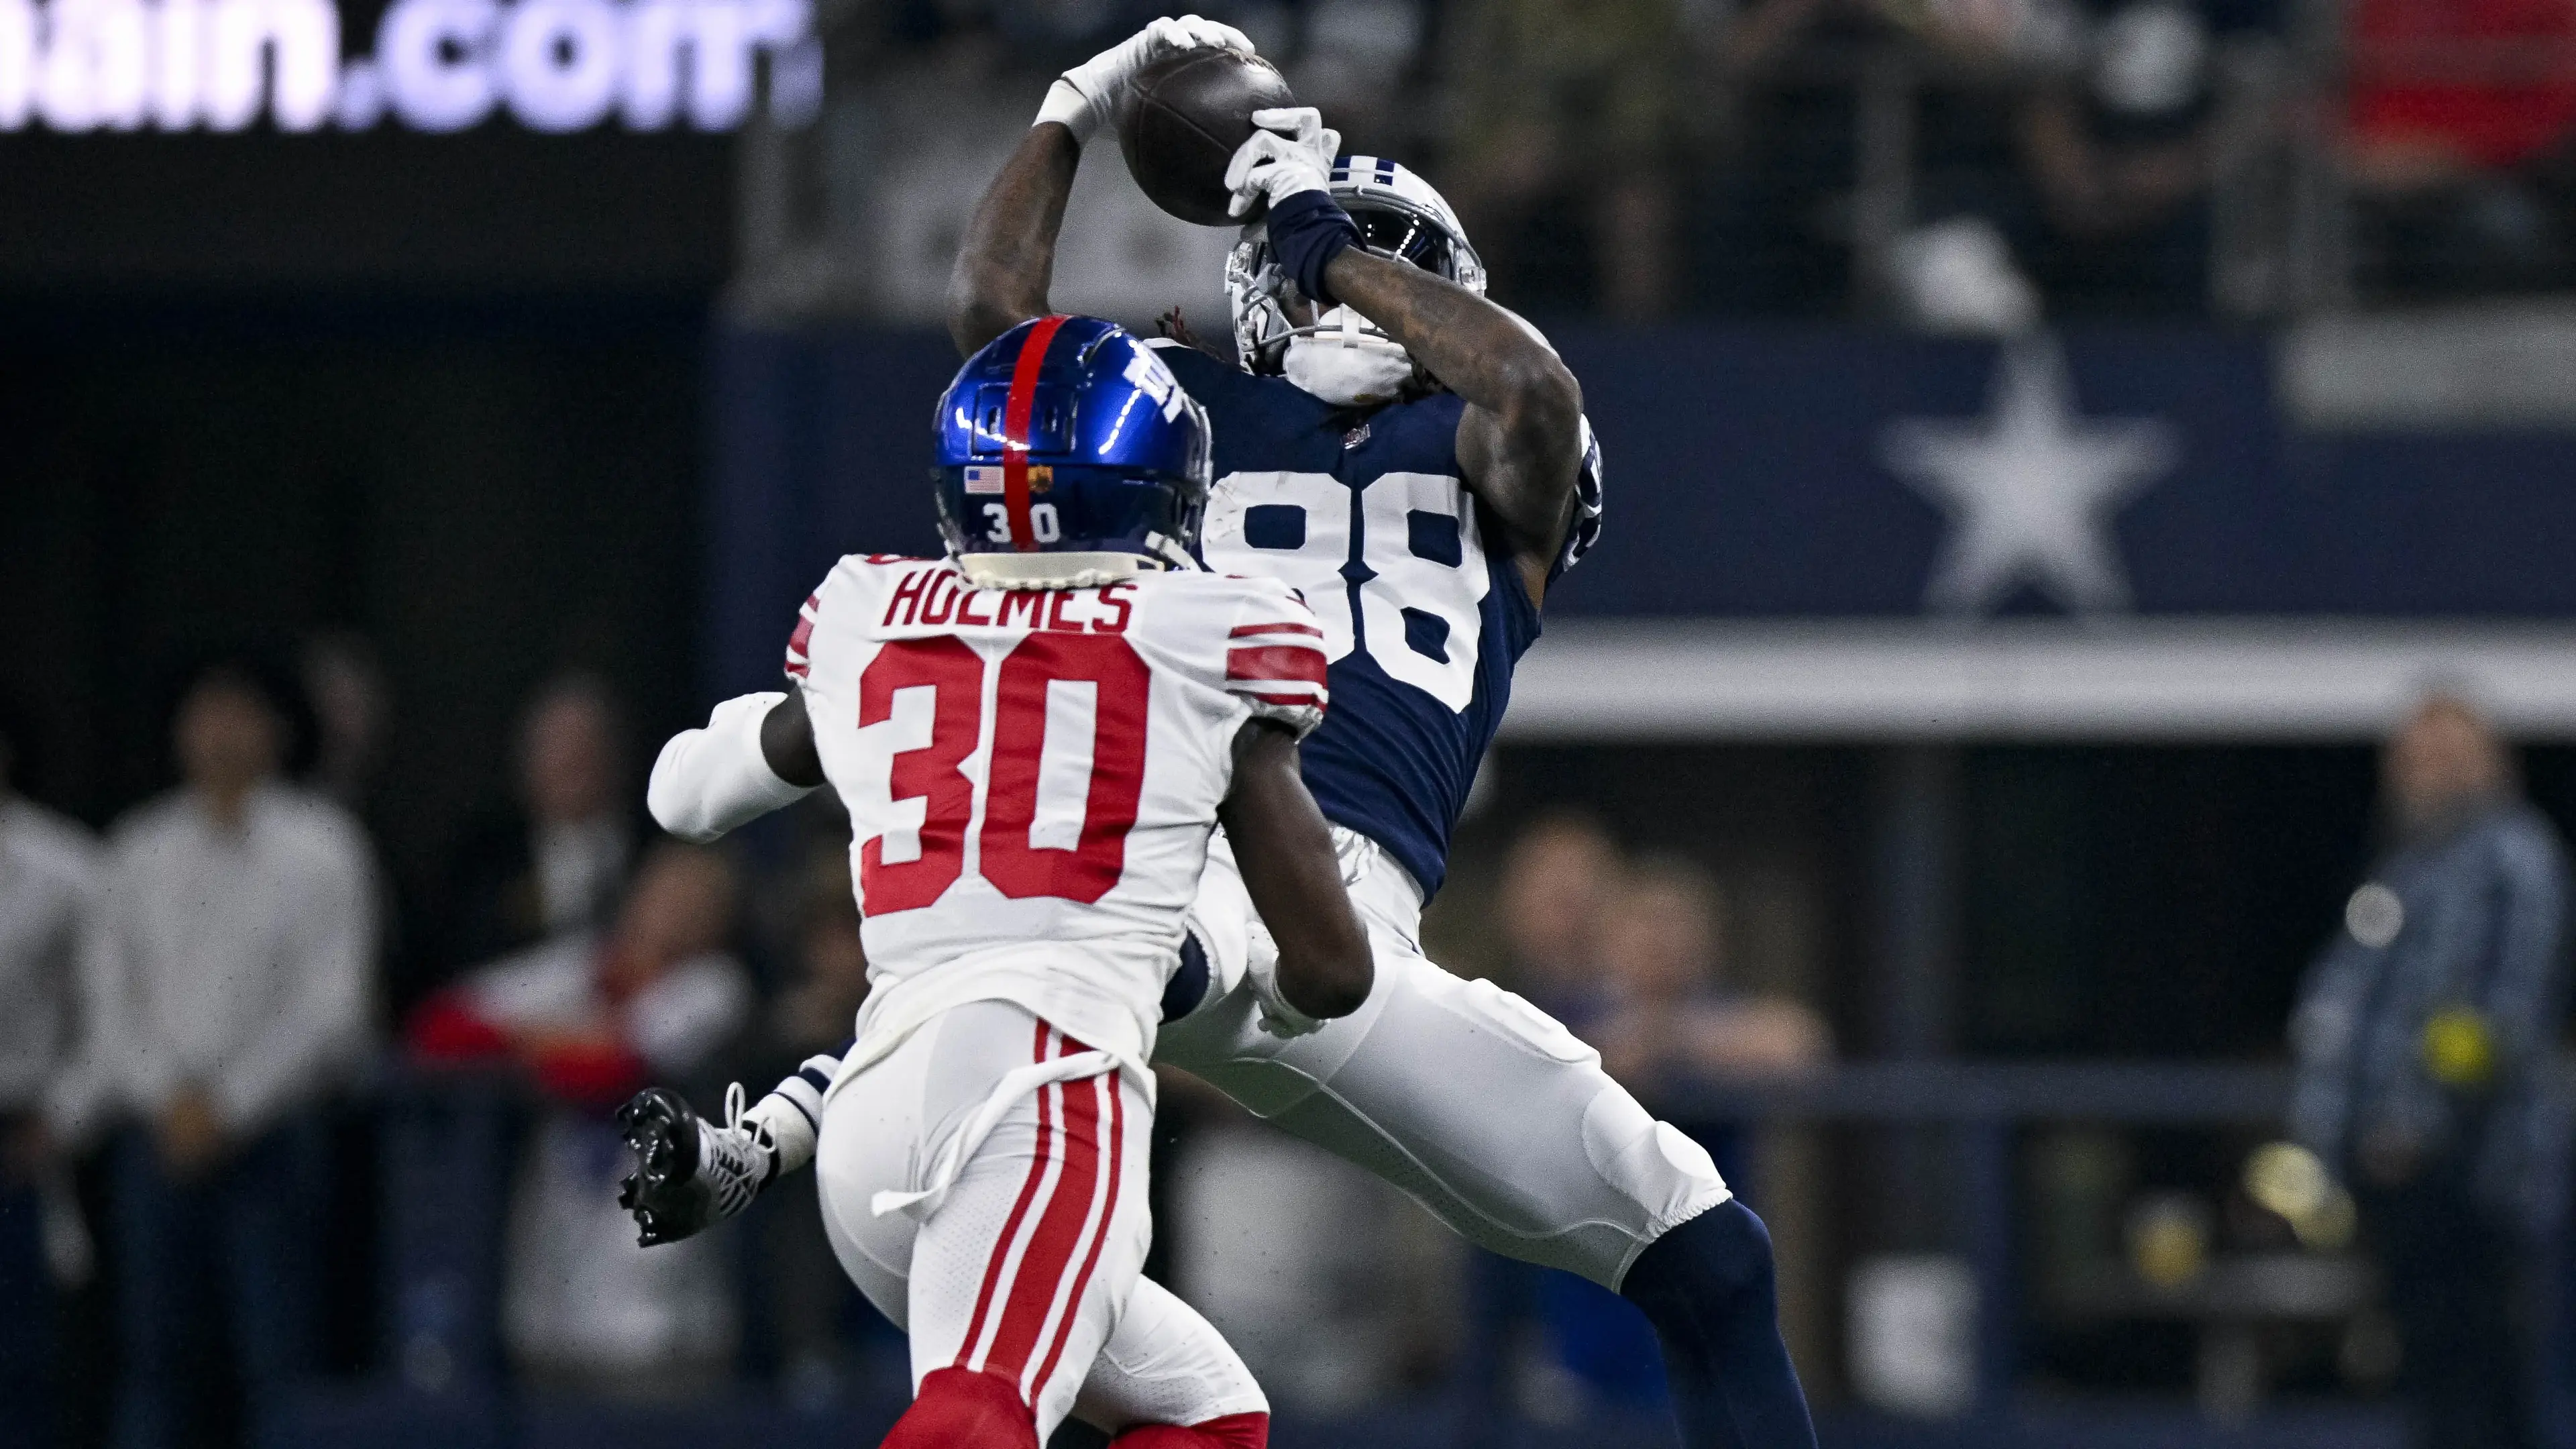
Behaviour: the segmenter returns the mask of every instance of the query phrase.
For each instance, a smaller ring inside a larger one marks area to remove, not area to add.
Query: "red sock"
[[[1140,1425],[1113,1438],[1110,1449],[1266,1449],[1269,1419],[1267,1413],[1244,1413],[1215,1418],[1194,1426]]]
[[[914,1400],[882,1442],[882,1449],[1038,1449],[1033,1409],[1019,1398],[1015,1384],[991,1375],[953,1367],[934,1371],[924,1378]]]

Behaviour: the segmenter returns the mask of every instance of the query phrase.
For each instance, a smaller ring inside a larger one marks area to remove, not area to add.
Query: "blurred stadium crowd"
[[[1940,330],[2006,331],[2065,316],[2268,315],[2338,301],[2452,297],[2565,286],[2576,274],[2576,21],[2564,6],[2522,0],[2361,0],[2347,6],[2264,0],[1247,0],[1210,10],[1246,29],[1359,153],[1396,155],[1440,180],[1494,270],[1495,294],[1541,316],[1583,307],[1633,321],[1694,313],[1901,316]],[[1133,27],[1145,10],[1069,0],[888,0],[818,13],[836,94],[885,131],[929,94],[983,98],[1014,120],[1052,72]]]
[[[640,1250],[614,1196],[630,1160],[609,1111],[645,1083],[675,1084],[711,1106],[735,1080],[756,1091],[843,1039],[869,987],[837,807],[817,803],[714,849],[661,838],[640,811],[640,742],[599,677],[567,673],[537,687],[505,742],[511,792],[457,833],[435,878],[397,883],[367,827],[389,702],[363,641],[335,634],[290,660],[224,655],[189,674],[168,721],[175,785],[120,816],[103,839],[15,793],[0,793],[0,1110],[8,1152],[0,1185],[0,1388],[7,1444],[157,1449],[276,1438],[280,1408],[323,1374],[426,1394],[528,1391],[669,1404],[752,1384],[809,1413],[902,1403],[905,1350],[838,1272],[806,1187],[770,1194],[744,1223],[672,1248]],[[2273,1380],[2385,1387],[2405,1343],[2407,1385],[2451,1443],[2524,1443],[2553,1308],[2530,1274],[2562,1221],[2569,1112],[2550,1068],[2566,993],[2566,860],[2555,828],[2521,798],[2515,760],[2470,707],[2437,696],[2395,735],[2382,760],[2387,850],[2309,976],[2284,1034],[2300,1067],[2288,1129],[2218,1195],[2135,1189],[2139,1143],[2091,1129],[2054,1129],[2033,1141],[2038,1224],[2027,1270],[2061,1318],[2196,1312],[2186,1288],[2237,1296],[2214,1320],[2274,1321],[2243,1364],[2204,1344],[2196,1372],[2204,1410],[2241,1415]],[[1156,1155],[1156,1272],[1228,1331],[1286,1413],[1329,1416],[1446,1394],[1483,1413],[1547,1426],[1651,1421],[1663,1393],[1651,1332],[1624,1300],[1579,1279],[1470,1252],[1378,1180],[1256,1122],[1188,1077],[1169,1074]],[[1735,953],[1781,955],[1776,882],[1738,881],[1749,922],[1699,859],[1624,845],[1586,810],[1525,803],[1469,833],[1482,843],[1430,924],[1433,949],[1547,1007],[1653,1108],[1693,1125],[1732,1182],[1780,1220],[1792,1337],[1822,1370],[1819,1241],[1855,1209],[1924,1223],[1914,1183],[1832,1200],[1813,1134],[1710,1118],[1698,1089],[1821,1082],[1835,1059],[1834,1025],[1792,992],[1748,985]],[[1881,1409],[1958,1411],[1960,1290],[1941,1257],[1894,1255],[1851,1268],[1842,1375]],[[2386,1310],[2352,1255],[2357,1225],[2386,1251]],[[2252,1121],[2205,1168],[2282,1128]],[[2080,1332],[2041,1357],[2098,1356]],[[1870,1173],[1923,1171],[1899,1149]]]

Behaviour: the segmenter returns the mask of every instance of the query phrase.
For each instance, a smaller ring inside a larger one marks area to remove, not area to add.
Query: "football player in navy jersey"
[[[1220,857],[1212,862],[1192,924],[1214,979],[1162,1033],[1156,1056],[1204,1078],[1273,1123],[1386,1177],[1471,1240],[1503,1254],[1581,1273],[1635,1301],[1657,1328],[1688,1443],[1758,1449],[1815,1443],[1802,1392],[1778,1331],[1771,1245],[1760,1219],[1730,1195],[1701,1147],[1645,1111],[1562,1026],[1510,993],[1453,976],[1420,954],[1418,913],[1442,882],[1450,833],[1506,705],[1514,663],[1536,637],[1545,590],[1598,536],[1600,465],[1574,377],[1534,328],[1484,297],[1485,271],[1447,204],[1427,182],[1387,158],[1339,157],[1339,136],[1301,109],[1266,112],[1227,173],[1237,215],[1255,214],[1226,265],[1237,362],[1167,342],[1159,353],[1212,418],[1216,478],[1202,543],[1210,567],[1292,582],[1322,618],[1335,709],[1303,748],[1305,780],[1341,840],[1346,873],[1377,950],[1376,990],[1359,1013],[1317,1026],[1278,1010],[1266,978],[1267,936]],[[1239,33],[1193,17],[1163,21],[1062,78],[977,208],[952,278],[950,330],[962,353],[1051,308],[1047,297],[1057,233],[1085,142],[1104,132],[1134,71],[1170,47],[1215,43],[1251,51]]]
[[[1636,1302],[1656,1327],[1691,1449],[1812,1449],[1815,1434],[1777,1323],[1771,1243],[1761,1221],[1730,1194],[1704,1148],[1648,1113],[1561,1024],[1491,982],[1462,980],[1422,956],[1418,916],[1443,879],[1450,833],[1507,702],[1513,666],[1537,635],[1544,593],[1598,535],[1599,465],[1575,380],[1537,330],[1483,296],[1484,270],[1449,207],[1427,182],[1386,158],[1338,158],[1338,138],[1311,109],[1264,112],[1226,177],[1239,215],[1261,210],[1229,257],[1226,276],[1239,364],[1168,341],[1156,352],[1212,420],[1215,478],[1201,538],[1209,567],[1292,583],[1318,616],[1334,709],[1303,745],[1302,778],[1332,827],[1347,886],[1371,938],[1375,985],[1358,1012],[1324,1023],[1304,1015],[1278,990],[1276,950],[1220,837],[1212,844],[1154,1054],[1205,1079],[1259,1115],[1400,1186],[1470,1240],[1512,1257],[1581,1273]],[[1062,77],[975,213],[951,283],[951,337],[966,355],[1028,319],[1045,316],[1056,237],[1085,141],[1102,133],[1136,71],[1170,50],[1208,45],[1253,49],[1233,28],[1190,17],[1162,20]],[[812,1116],[838,1060],[819,1056],[773,1094]]]

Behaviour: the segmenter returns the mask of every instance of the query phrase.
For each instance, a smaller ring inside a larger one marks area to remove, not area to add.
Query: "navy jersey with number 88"
[[[1445,393],[1365,411],[1335,407],[1278,378],[1251,375],[1194,349],[1164,342],[1158,352],[1211,418],[1216,482],[1201,539],[1205,561],[1218,572],[1279,578],[1297,588],[1323,624],[1334,708],[1303,748],[1303,775],[1325,816],[1384,845],[1430,896],[1442,883],[1451,831],[1508,702],[1513,667],[1540,632],[1539,616],[1491,515],[1464,485],[1454,443],[1464,401]],[[1597,496],[1586,500],[1585,522],[1597,518]]]

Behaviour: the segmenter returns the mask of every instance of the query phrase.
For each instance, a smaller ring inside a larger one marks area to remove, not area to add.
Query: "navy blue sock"
[[[1633,1262],[1620,1292],[1646,1314],[1661,1340],[1673,1401],[1687,1449],[1815,1449],[1816,1437],[1795,1369],[1779,1331],[1772,1247],[1766,1227],[1741,1201],[1730,1200],[1666,1232]]]

